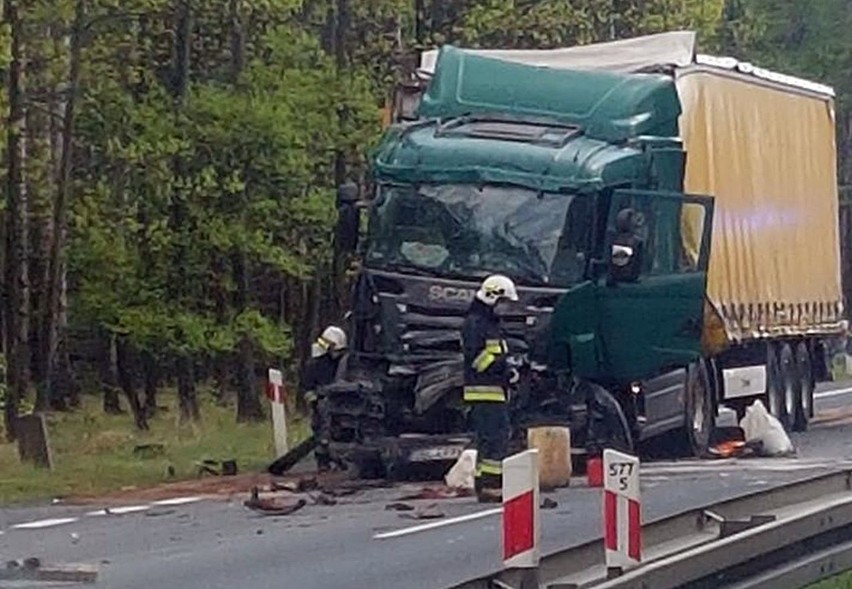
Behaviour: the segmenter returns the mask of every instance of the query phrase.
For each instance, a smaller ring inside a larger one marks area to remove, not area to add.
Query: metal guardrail
[[[542,558],[538,572],[540,587],[551,589],[672,589],[684,587],[707,589],[735,586],[739,589],[795,589],[852,567],[852,544],[844,550],[843,545],[852,535],[852,471],[839,471],[688,510],[679,514],[646,523],[643,527],[643,541],[648,558],[642,566],[614,579],[605,580],[603,541],[599,539],[574,547],[546,555]],[[521,571],[508,570],[465,582],[451,589],[527,588]],[[790,568],[786,577],[780,570]]]

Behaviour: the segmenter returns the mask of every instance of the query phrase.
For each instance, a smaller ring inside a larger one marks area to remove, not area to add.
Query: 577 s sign
[[[604,453],[604,478],[603,521],[607,568],[621,570],[635,566],[641,562],[641,517],[639,459],[634,456],[607,449]]]

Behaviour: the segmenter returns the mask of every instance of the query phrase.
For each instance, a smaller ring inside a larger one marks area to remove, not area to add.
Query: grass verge
[[[50,471],[20,463],[15,444],[0,443],[0,504],[34,502],[50,498],[98,495],[110,492],[196,478],[198,474],[197,462],[207,459],[218,461],[236,459],[240,472],[259,471],[275,457],[271,421],[255,424],[236,424],[234,408],[218,406],[211,401],[204,401],[201,408],[202,420],[197,424],[179,425],[176,398],[165,394],[157,401],[167,408],[151,420],[149,432],[136,431],[129,413],[117,416],[105,415],[100,409],[100,398],[85,396],[82,408],[70,413],[56,413],[48,415],[48,431],[53,454],[54,469]],[[163,444],[163,455],[145,458],[134,455],[134,447],[143,444]],[[308,424],[300,419],[292,422],[288,430],[292,444],[308,435]]]
[[[848,572],[837,576],[829,578],[818,583],[809,586],[805,589],[852,589],[852,572]]]

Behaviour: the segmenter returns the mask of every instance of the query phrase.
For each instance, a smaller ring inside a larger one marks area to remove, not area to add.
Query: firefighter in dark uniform
[[[508,387],[512,372],[507,363],[508,345],[502,334],[500,319],[494,308],[502,300],[518,301],[515,284],[506,276],[494,275],[485,279],[478,290],[464,321],[462,335],[465,366],[463,400],[471,406],[471,418],[476,436],[477,460],[475,479],[475,487],[479,501],[500,501],[502,489],[502,461],[507,454],[510,435],[510,425],[508,407]]]
[[[310,408],[312,433],[316,443],[315,448],[315,454],[318,470],[327,471],[332,466],[328,448],[329,444],[323,431],[321,418],[318,408],[318,392],[321,387],[332,383],[335,378],[341,358],[347,347],[347,338],[345,332],[337,326],[329,326],[311,347],[311,358],[307,363],[302,385],[305,400]]]

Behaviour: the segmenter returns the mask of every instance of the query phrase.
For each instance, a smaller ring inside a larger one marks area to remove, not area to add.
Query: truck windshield
[[[372,211],[366,261],[370,267],[402,271],[411,270],[449,277],[479,278],[491,273],[505,274],[522,283],[543,285],[568,286],[582,279],[591,228],[592,203],[590,198],[572,194],[545,193],[509,186],[440,185],[413,187],[385,186],[380,188]]]

